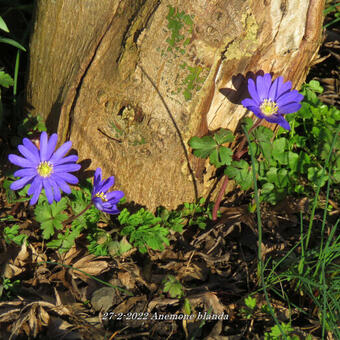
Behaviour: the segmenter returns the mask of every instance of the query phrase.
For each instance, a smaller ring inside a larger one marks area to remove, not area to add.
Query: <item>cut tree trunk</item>
[[[239,102],[247,96],[246,79],[250,72],[271,72],[275,77],[281,75],[298,88],[305,79],[310,65],[316,57],[321,40],[324,2],[319,0],[265,0],[261,1],[219,0],[193,0],[189,1],[171,0],[61,0],[49,1],[41,0],[37,2],[35,23],[30,46],[30,65],[27,89],[27,101],[33,113],[43,115],[50,133],[57,131],[62,143],[70,138],[81,160],[90,160],[90,170],[101,166],[105,176],[116,175],[116,187],[124,191],[128,199],[152,209],[160,205],[173,208],[185,201],[190,201],[207,193],[213,185],[211,178],[213,171],[208,164],[198,160],[191,154],[186,141],[195,134],[201,136],[222,127],[235,131],[240,120],[247,112]]]

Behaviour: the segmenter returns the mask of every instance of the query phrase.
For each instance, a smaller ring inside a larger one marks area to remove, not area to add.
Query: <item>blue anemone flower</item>
[[[248,79],[248,90],[251,97],[243,100],[242,105],[255,114],[258,118],[267,120],[269,122],[278,124],[285,129],[290,130],[290,125],[285,119],[283,115],[296,112],[302,107],[300,103],[304,97],[296,90],[291,90],[293,84],[289,81],[284,83],[282,75],[272,82],[271,74],[267,73],[263,76],[257,76],[255,84],[254,79]]]
[[[121,191],[117,191],[107,192],[114,184],[114,175],[105,180],[102,180],[102,172],[101,168],[97,168],[95,172],[94,179],[92,194],[92,201],[96,208],[100,210],[109,214],[119,214],[121,210],[118,210],[117,205],[121,199],[125,194]]]
[[[22,188],[27,184],[31,184],[28,190],[28,195],[33,195],[30,201],[31,206],[36,203],[43,188],[44,188],[48,202],[52,204],[53,200],[60,201],[61,197],[61,190],[68,194],[72,192],[67,184],[78,184],[78,178],[69,173],[79,170],[81,166],[77,164],[78,156],[74,155],[64,156],[68,152],[72,145],[71,140],[65,143],[54,152],[58,138],[57,134],[52,134],[48,140],[47,132],[42,132],[40,136],[40,147],[35,146],[28,138],[23,138],[23,145],[18,145],[18,150],[25,157],[21,157],[11,153],[8,157],[10,162],[22,168],[14,173],[14,176],[22,178],[13,182],[10,187],[13,190],[18,190]]]

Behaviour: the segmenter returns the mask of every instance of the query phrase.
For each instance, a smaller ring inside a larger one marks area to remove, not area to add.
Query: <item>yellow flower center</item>
[[[37,168],[38,174],[42,177],[49,177],[53,172],[53,166],[50,162],[44,161],[39,164]]]
[[[272,116],[272,115],[277,113],[278,109],[278,108],[277,104],[270,99],[264,99],[260,107],[262,113],[266,116]]]
[[[101,198],[103,202],[109,201],[106,199],[106,197],[103,192],[99,192],[101,193],[98,193],[94,196]]]

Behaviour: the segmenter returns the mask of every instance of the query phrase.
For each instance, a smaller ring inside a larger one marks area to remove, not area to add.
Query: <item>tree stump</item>
[[[271,72],[275,77],[281,75],[298,88],[305,79],[310,65],[316,57],[321,41],[324,1],[316,0],[265,0],[261,1],[217,0],[206,1],[200,0],[183,1],[175,0],[61,0],[49,1],[39,0],[36,7],[36,18],[30,45],[30,64],[27,88],[27,101],[34,113],[44,116],[50,133],[57,131],[62,142],[71,139],[80,159],[91,159],[90,168],[102,167],[105,176],[116,175],[116,187],[124,191],[128,199],[152,209],[160,205],[171,208],[206,194],[212,187],[210,166],[192,156],[186,141],[194,135],[202,136],[221,127],[235,131],[240,120],[247,112],[239,102],[247,96],[246,79],[250,72]]]

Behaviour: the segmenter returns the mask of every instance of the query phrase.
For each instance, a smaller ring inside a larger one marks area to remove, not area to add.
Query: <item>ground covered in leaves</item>
[[[214,339],[223,335],[225,339],[239,339],[260,336],[273,325],[270,315],[265,309],[266,303],[258,283],[257,270],[257,228],[254,214],[249,212],[248,206],[232,206],[237,197],[232,196],[222,209],[222,215],[217,223],[212,223],[203,231],[194,225],[181,234],[173,233],[170,246],[161,252],[149,250],[145,255],[134,249],[116,258],[91,255],[82,244],[82,238],[66,253],[46,249],[41,239],[39,227],[32,217],[32,211],[26,204],[20,203],[15,206],[2,206],[2,216],[15,215],[15,220],[29,237],[29,245],[23,244],[21,248],[2,242],[1,256],[2,274],[8,281],[2,285],[2,301],[0,305],[0,321],[3,327],[2,335],[4,339],[10,338],[10,334],[22,334],[24,340],[28,334],[41,338],[86,339],[151,339],[197,338]],[[292,202],[286,200],[273,209],[263,210],[264,237],[262,247],[264,257],[273,261],[281,257],[298,242],[298,222],[295,214],[306,207],[307,200]],[[294,332],[304,338],[318,324],[317,312],[309,309],[309,297],[299,296],[298,290],[294,295],[290,295],[290,300],[303,308],[305,313],[297,308],[288,307],[279,295],[271,294],[271,301],[282,322],[288,323],[290,315]],[[255,291],[256,306],[252,309],[243,302],[247,296]],[[289,284],[284,283],[281,289],[294,293]],[[314,237],[319,237],[317,230]]]
[[[5,156],[12,151],[9,140],[14,136],[9,135],[1,141],[7,146],[1,152],[0,231],[2,235],[0,246],[1,281],[0,290],[0,339],[7,339],[170,339],[281,339],[280,332],[272,319],[258,273],[258,229],[256,213],[249,208],[249,198],[244,191],[237,189],[225,197],[218,220],[203,219],[204,215],[209,215],[209,210],[203,201],[196,211],[189,207],[179,208],[192,210],[192,216],[184,215],[183,232],[172,231],[168,236],[169,245],[162,251],[132,248],[118,256],[100,256],[91,254],[86,246],[86,235],[81,235],[67,252],[61,253],[46,246],[32,208],[27,201],[9,204],[5,181],[10,169]],[[311,286],[308,294],[300,287],[294,274],[302,250],[299,246],[300,228],[307,230],[310,222],[308,218],[311,197],[288,197],[274,206],[266,203],[261,205],[263,236],[261,247],[271,305],[281,325],[292,339],[334,338],[330,329],[324,335],[320,326],[320,308],[315,299],[320,294],[319,285]],[[334,25],[326,30],[325,40],[319,55],[324,58],[321,63],[313,67],[310,77],[319,80],[325,89],[319,98],[327,104],[339,106],[339,70],[336,66],[339,62],[340,32]],[[322,202],[327,198],[324,189],[320,194],[320,203],[314,217],[310,248],[318,247],[323,216]],[[328,237],[339,215],[339,202],[334,201],[332,195],[329,202],[331,206],[324,232]],[[117,217],[101,222],[100,228],[107,233],[114,233],[118,225]],[[6,240],[4,229],[15,224],[20,226],[21,234]],[[339,285],[339,269],[333,277],[329,277],[329,283]],[[29,242],[21,243],[24,234]],[[275,273],[287,273],[280,276]]]

